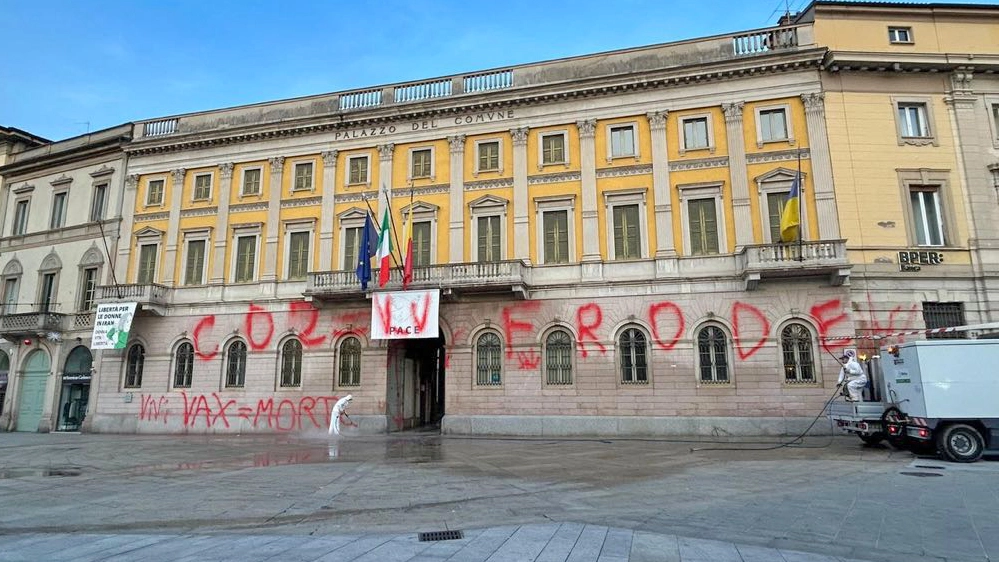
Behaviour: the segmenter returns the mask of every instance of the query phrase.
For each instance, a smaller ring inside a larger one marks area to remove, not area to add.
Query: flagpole
[[[804,200],[803,196],[804,190],[803,180],[801,174],[801,149],[797,148],[797,169],[798,193],[798,260],[803,262],[804,258],[802,251],[803,241],[803,232],[804,224],[802,218],[803,214]]]
[[[367,207],[369,212],[374,219],[372,220],[377,220],[377,215],[373,210],[367,197],[366,196],[362,197],[362,198],[365,203]],[[396,261],[394,254],[389,254],[393,261]],[[391,210],[389,207],[389,215],[391,219]],[[395,264],[398,266],[398,263]]]
[[[392,208],[389,189],[383,185],[383,191],[385,195],[391,228],[391,234],[395,240],[397,248],[401,255],[401,248],[399,245],[399,241],[397,229],[394,224],[394,217],[392,212]],[[396,267],[401,267],[400,265],[401,257],[398,261],[393,254],[391,259],[396,263]]]

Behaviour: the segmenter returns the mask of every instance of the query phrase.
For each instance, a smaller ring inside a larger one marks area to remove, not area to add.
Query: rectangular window
[[[941,246],[945,243],[942,217],[938,189],[932,186],[911,186],[910,191],[910,198],[915,229],[916,241],[919,246]]]
[[[207,200],[211,198],[211,188],[212,174],[200,174],[195,176],[195,180],[193,198],[195,200]]]
[[[411,156],[412,160],[411,175],[412,178],[429,178],[432,174],[432,149],[421,149],[412,151]]]
[[[22,235],[26,233],[27,229],[28,213],[30,200],[21,200],[16,202],[14,217],[14,221],[12,227],[12,235]]]
[[[889,27],[888,29],[889,39],[890,43],[912,43],[911,27]]]
[[[704,199],[693,199],[688,201],[689,232],[691,247],[690,251],[691,255],[706,255],[719,253],[718,227],[716,213],[716,203],[714,198],[706,198]]]
[[[788,139],[788,131],[786,113],[783,108],[776,109],[762,110],[759,113],[759,118],[761,130],[761,137],[763,142],[782,141]]]
[[[501,217],[498,215],[492,216],[478,217],[477,222],[477,228],[478,262],[482,263],[487,262],[495,262],[500,261],[501,257]]]
[[[296,163],[294,167],[294,185],[293,189],[296,191],[303,190],[311,190],[313,186],[313,162],[305,162],[303,163]]]
[[[237,240],[236,270],[234,276],[234,282],[239,283],[250,282],[254,281],[255,267],[256,236],[239,236]]]
[[[348,181],[349,184],[363,184],[368,182],[368,159],[367,155],[362,157],[354,157],[348,159],[348,166],[349,170]]]
[[[260,194],[261,176],[261,169],[248,169],[243,171],[243,180],[241,194],[244,196],[252,196]]]
[[[964,303],[958,302],[951,303],[931,302],[923,302],[923,318],[927,329],[945,328],[965,325]],[[927,334],[927,339],[963,339],[967,337],[967,331],[956,331],[934,334]]]
[[[68,192],[54,193],[52,207],[52,214],[50,220],[50,229],[55,229],[63,227],[65,217],[66,203]]]
[[[425,267],[431,265],[432,261],[431,248],[432,241],[431,234],[431,222],[426,221],[414,222],[412,229],[413,243],[413,265],[416,267]]]
[[[107,194],[108,184],[101,184],[94,186],[94,189],[92,207],[90,217],[90,221],[93,222],[103,220],[104,216]]]
[[[185,285],[199,285],[204,283],[204,272],[206,245],[206,240],[192,240],[188,242],[185,269]]]
[[[137,280],[137,284],[150,284],[155,282],[155,277],[158,248],[158,244],[144,244],[140,246]]]
[[[611,141],[611,158],[630,156],[636,156],[634,127],[630,125],[626,126],[611,127],[610,131]]]
[[[899,125],[902,137],[911,137],[922,138],[931,136],[928,127],[926,108],[926,103],[899,103],[898,108]]]
[[[311,232],[304,231],[302,232],[291,232],[289,242],[288,279],[304,279],[307,275],[309,267],[309,251]]]
[[[40,307],[39,312],[49,312],[53,307],[54,303],[56,273],[44,273],[42,277],[41,292],[39,301]]]
[[[84,269],[82,273],[81,294],[79,306],[79,311],[91,311],[95,306],[96,288],[97,284],[98,268],[94,267]]]
[[[344,246],[343,263],[342,268],[345,270],[355,270],[359,264],[360,246],[363,234],[363,227],[353,227],[344,229]]]
[[[639,205],[618,205],[613,207],[615,259],[636,259],[641,258],[640,238],[639,209]]]
[[[542,164],[561,164],[565,163],[565,135],[559,134],[546,135],[542,136]]]
[[[708,135],[708,126],[707,117],[699,117],[701,118],[686,119],[683,121],[684,133],[684,149],[691,150],[706,148],[709,146]]]
[[[18,283],[19,279],[15,277],[5,279],[3,298],[3,312],[6,314],[11,314],[16,313],[16,306],[18,295]]]
[[[165,181],[161,179],[159,180],[151,180],[148,184],[146,206],[163,205]]]
[[[770,239],[771,243],[777,243],[781,241],[781,217],[787,195],[786,193],[776,192],[767,194],[768,223],[770,234]]]
[[[478,143],[478,171],[499,171],[499,155],[500,143],[497,141],[486,142]]]
[[[544,241],[544,252],[543,263],[569,263],[569,242],[568,219],[568,211],[563,210],[559,211],[548,211],[543,213]]]

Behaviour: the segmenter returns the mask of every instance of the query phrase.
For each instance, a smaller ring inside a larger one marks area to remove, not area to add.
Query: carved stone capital
[[[338,154],[338,150],[328,150],[321,153],[322,159],[323,157],[324,166],[328,168],[335,167]]]
[[[186,169],[182,168],[178,168],[171,171],[172,177],[175,184],[182,184],[186,173]]]
[[[951,81],[952,87],[955,93],[971,93],[974,74],[972,69],[965,68],[961,68],[954,71],[951,75]]]
[[[139,176],[136,174],[131,174],[126,177],[125,181],[125,185],[126,189],[132,190],[136,189],[139,181]]]
[[[466,135],[462,134],[457,135],[452,135],[447,137],[449,144],[450,148],[450,152],[453,154],[462,153],[464,150]]]
[[[273,157],[268,160],[270,167],[270,171],[272,175],[279,175],[283,174],[283,167],[285,159],[284,157],[279,156],[277,157]]]
[[[820,114],[824,112],[824,93],[808,93],[800,96],[806,112],[811,113],[818,113]]]
[[[226,162],[219,165],[221,179],[231,179],[234,166],[234,164],[230,162]]]
[[[379,153],[379,157],[381,161],[386,162],[391,162],[393,158],[394,152],[394,143],[388,143],[386,144],[378,145],[377,148]]]
[[[581,120],[576,122],[577,127],[579,131],[580,138],[593,138],[595,134],[596,119],[588,119],[586,120]]]
[[[519,128],[511,129],[510,132],[512,136],[512,142],[513,146],[526,146],[528,137],[529,127],[521,127]]]
[[[648,112],[646,115],[650,125],[650,129],[654,131],[665,130],[668,113],[667,109],[658,111]]]
[[[721,104],[725,115],[725,119],[727,123],[734,122],[740,122],[743,118],[743,112],[744,102],[737,102],[726,104]]]

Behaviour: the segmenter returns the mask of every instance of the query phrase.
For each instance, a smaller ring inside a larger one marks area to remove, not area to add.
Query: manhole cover
[[[445,531],[423,532],[419,533],[419,542],[428,542],[448,540],[455,540],[463,538],[463,532],[459,530],[449,531]]]
[[[920,477],[938,477],[943,476],[942,474],[926,472],[901,472],[900,474],[909,476]]]

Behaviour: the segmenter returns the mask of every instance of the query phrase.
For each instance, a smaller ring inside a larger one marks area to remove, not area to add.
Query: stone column
[[[131,282],[127,278],[129,261],[133,239],[134,216],[139,176],[133,173],[125,178],[125,190],[122,203],[121,222],[121,227],[115,262],[104,272],[105,278],[104,283],[109,284],[113,281],[110,276],[112,267],[117,284],[125,284]]]
[[[180,168],[171,172],[173,181],[166,245],[166,250],[163,263],[159,269],[161,273],[161,280],[165,286],[174,286],[174,274],[176,266],[177,245],[179,236],[179,229],[180,215],[183,199],[184,180],[186,173],[186,169]]]
[[[736,236],[736,247],[733,251],[738,252],[743,247],[753,243],[752,228],[752,220],[747,175],[747,163],[743,133],[743,110],[744,102],[737,102],[723,105],[725,115],[729,162],[730,179],[732,191],[733,207],[733,219]]]
[[[465,261],[464,248],[464,157],[465,135],[448,136],[450,157],[449,194],[449,263],[461,263]]]
[[[673,228],[671,212],[671,190],[667,144],[666,125],[668,112],[664,110],[647,113],[647,117],[650,125],[652,146],[653,168],[653,200],[656,230],[656,258],[669,258],[676,257],[676,253],[673,238]]]
[[[595,160],[595,133],[596,119],[577,121],[580,140],[581,186],[582,198],[582,231],[577,238],[582,240],[582,262],[601,262],[599,247],[599,229],[597,209],[596,167]]]
[[[831,161],[824,110],[824,93],[812,93],[801,95],[805,110],[812,175],[812,185],[816,207],[819,236],[820,240],[832,240],[839,239],[840,235],[832,172]],[[807,201],[807,196],[803,199]]]
[[[319,271],[334,269],[332,264],[333,254],[335,198],[336,165],[338,153],[337,149],[322,152],[323,164],[323,187],[320,224],[320,260]]]
[[[283,196],[283,170],[285,158],[280,156],[269,159],[270,169],[268,210],[267,223],[264,228],[266,244],[264,259],[264,271],[260,279],[264,282],[273,282],[277,280],[277,269],[278,243],[280,231],[280,214],[281,200]]]
[[[525,127],[511,130],[513,150],[513,180],[514,248],[513,258],[521,260],[526,264],[531,265],[530,250],[529,211],[528,176],[528,158],[527,149],[529,128]]]
[[[394,143],[387,143],[389,144],[378,145],[377,148],[379,155],[379,169],[380,185],[377,187],[379,195],[378,202],[378,215],[376,222],[381,220],[387,205],[391,206],[392,188],[392,167],[394,152]]]
[[[220,167],[220,180],[219,201],[213,245],[211,275],[209,282],[213,284],[221,284],[225,282],[224,261],[228,238],[228,216],[232,182],[233,163],[222,163]]]

